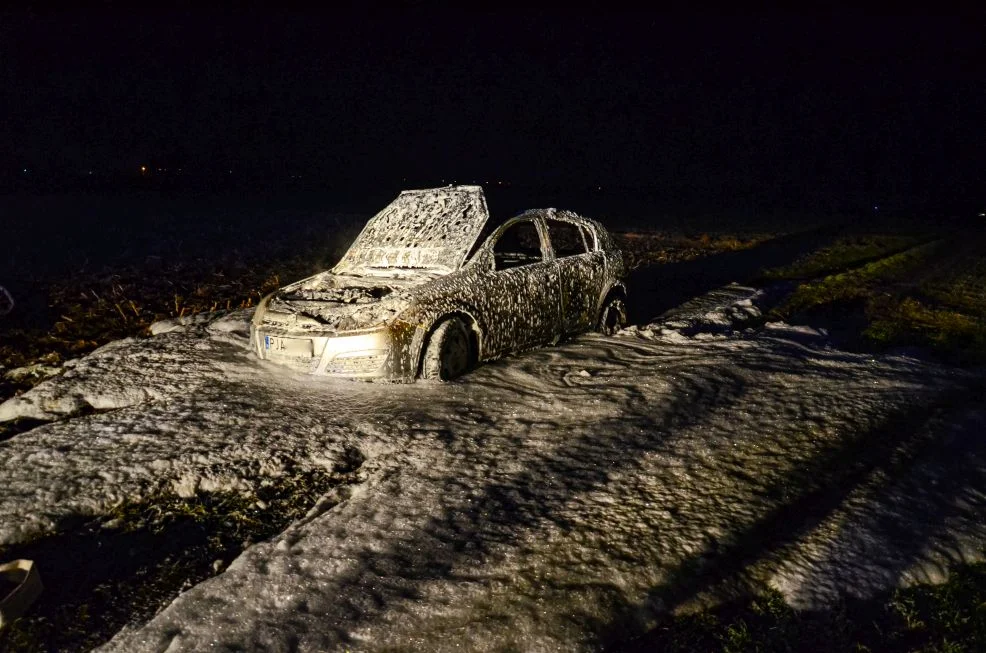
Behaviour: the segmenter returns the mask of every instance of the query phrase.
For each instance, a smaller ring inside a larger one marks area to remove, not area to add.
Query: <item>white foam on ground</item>
[[[757,317],[755,291],[732,287],[719,296],[618,337],[589,336],[484,366],[452,384],[379,385],[288,375],[253,358],[244,336],[248,312],[181,327],[151,338],[115,342],[78,361],[63,374],[0,406],[0,415],[60,419],[0,443],[0,545],[54,532],[60,519],[76,514],[106,514],[114,505],[160,492],[243,490],[290,469],[332,468],[355,446],[367,459],[349,496],[327,503],[271,540],[249,547],[225,572],[185,592],[148,624],[127,628],[105,647],[111,651],[457,649],[586,650],[645,631],[662,612],[723,585],[769,582],[797,606],[823,606],[842,594],[866,595],[895,583],[940,578],[944,565],[982,552],[986,445],[979,439],[986,417],[974,401],[926,422],[900,418],[916,407],[960,396],[981,377],[907,357],[851,355],[779,328],[747,330],[748,318]],[[106,412],[67,418],[87,405]]]

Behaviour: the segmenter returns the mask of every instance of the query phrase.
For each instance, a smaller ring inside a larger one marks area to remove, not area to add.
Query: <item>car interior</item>
[[[572,223],[554,220],[547,221],[550,240],[556,258],[560,258],[584,254],[588,252],[583,231],[578,225]]]
[[[494,245],[493,250],[496,270],[503,270],[543,261],[540,239],[536,226],[532,221],[521,221],[506,229]]]

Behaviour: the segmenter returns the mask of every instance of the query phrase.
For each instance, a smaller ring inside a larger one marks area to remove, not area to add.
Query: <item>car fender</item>
[[[484,326],[478,317],[478,311],[472,306],[464,302],[443,302],[427,307],[419,306],[415,310],[400,316],[392,330],[403,335],[397,338],[406,343],[406,351],[408,371],[412,370],[415,376],[419,375],[421,362],[431,334],[442,321],[457,316],[461,317],[473,335],[477,360],[483,360]]]
[[[606,302],[614,295],[619,295],[626,301],[628,293],[625,283],[621,280],[618,280],[607,286],[604,286],[604,290],[599,296],[596,308],[597,315],[601,312]]]

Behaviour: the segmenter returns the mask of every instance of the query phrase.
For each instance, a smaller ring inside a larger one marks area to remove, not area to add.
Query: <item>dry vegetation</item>
[[[148,326],[157,320],[186,316],[200,312],[250,307],[266,294],[288,282],[308,276],[331,266],[344,253],[345,245],[356,236],[356,228],[338,231],[323,241],[299,247],[298,251],[288,256],[251,256],[236,250],[216,253],[214,257],[166,261],[155,255],[138,264],[108,266],[96,271],[85,270],[50,281],[47,285],[48,316],[41,325],[22,326],[15,324],[4,329],[0,347],[0,400],[31,387],[44,377],[46,368],[55,368],[68,359],[79,357],[108,342],[126,337],[144,335]],[[39,364],[38,374],[5,375],[2,371]]]
[[[790,296],[773,310],[772,318],[828,326],[839,332],[850,346],[874,348],[917,346],[957,364],[979,364],[986,361],[986,234],[961,232],[936,238],[891,236],[876,234],[844,237],[786,267],[765,271],[765,281],[793,280],[798,282]]]
[[[118,506],[111,514],[101,517],[79,517],[78,524],[66,524],[62,532],[25,544],[0,550],[0,560],[24,558],[45,561],[46,589],[29,613],[0,631],[0,651],[87,651],[106,642],[125,624],[146,622],[184,590],[220,572],[250,544],[270,538],[307,513],[327,493],[340,486],[354,482],[361,459],[327,473],[295,471],[278,478],[266,480],[256,491],[248,494],[226,492],[202,493],[187,499],[169,493]]]
[[[867,601],[853,600],[827,611],[796,611],[789,607],[778,592],[766,589],[762,595],[726,604],[713,609],[671,618],[647,635],[623,648],[624,653],[642,653],[646,651],[686,652],[701,651],[788,653],[805,650],[871,652],[975,653],[986,649],[986,564],[960,565],[951,572],[949,582],[936,586],[920,585],[891,591]]]
[[[660,232],[623,232],[613,234],[618,246],[623,250],[627,265],[631,269],[677,262],[729,251],[734,251],[753,247],[768,239],[771,234],[760,234],[741,237],[727,234],[709,234],[691,235]]]

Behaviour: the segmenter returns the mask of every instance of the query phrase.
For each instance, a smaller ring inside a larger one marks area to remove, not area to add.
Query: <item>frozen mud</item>
[[[291,469],[333,468],[356,447],[365,459],[357,484],[269,541],[250,546],[225,572],[190,589],[147,624],[128,627],[104,647],[109,651],[246,650],[591,650],[645,631],[665,611],[768,583],[798,607],[823,606],[844,595],[864,596],[901,582],[941,579],[947,563],[974,558],[982,551],[986,450],[981,376],[901,356],[872,357],[831,349],[822,332],[780,324],[760,325],[757,291],[732,285],[613,338],[592,335],[483,366],[456,384],[366,384],[290,375],[253,357],[246,342],[248,312],[200,318],[195,323],[159,325],[155,337],[113,343],[76,362],[69,371],[0,406],[0,419],[27,417],[52,421],[0,443],[0,545],[23,541],[57,529],[61,520],[77,514],[102,514],[118,504],[170,489],[181,494],[244,489]]]

